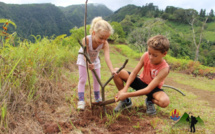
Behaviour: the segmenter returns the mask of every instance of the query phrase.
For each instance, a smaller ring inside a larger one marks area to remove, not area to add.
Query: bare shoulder
[[[103,44],[103,49],[108,48],[109,48],[109,44],[108,41],[104,41],[106,42]]]
[[[85,38],[86,38],[86,41],[88,45],[89,43],[89,37],[85,37],[83,39],[82,38],[82,43],[85,47]]]
[[[144,59],[146,54],[145,53],[141,56],[140,61],[143,62],[144,62]]]
[[[169,73],[169,67],[164,67],[166,68],[161,69],[159,72],[157,76],[161,78],[165,78]]]
[[[143,54],[140,59],[137,65],[136,66],[133,71],[135,74],[138,74],[141,69],[144,65],[144,54]]]

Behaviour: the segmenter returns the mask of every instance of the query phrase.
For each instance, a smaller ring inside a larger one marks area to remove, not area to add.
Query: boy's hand
[[[117,102],[121,100],[125,100],[127,97],[127,93],[122,90],[120,91],[119,91],[117,95],[115,97],[115,101]]]

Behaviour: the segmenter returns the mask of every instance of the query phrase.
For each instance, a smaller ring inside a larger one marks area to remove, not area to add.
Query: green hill
[[[37,35],[46,36],[50,36],[54,34],[59,35],[64,33],[68,34],[70,29],[72,25],[66,18],[66,17],[63,13],[59,8],[52,4],[26,4],[22,5],[12,4],[8,4],[0,3],[0,7],[4,7],[5,8],[1,8],[0,14],[0,18],[10,19],[11,20],[16,23],[17,27],[17,32],[20,37],[25,38],[29,38],[30,34]],[[10,30],[8,31],[12,31],[14,30]]]
[[[115,32],[120,31],[126,34],[120,37],[119,33],[114,34],[111,38],[111,41],[117,41],[121,43],[127,43],[131,48],[141,52],[147,48],[144,48],[149,37],[159,34],[165,35],[170,41],[170,50],[169,54],[174,57],[182,59],[194,60],[196,57],[196,45],[194,44],[193,31],[187,20],[191,20],[189,13],[196,16],[196,21],[194,27],[196,44],[200,44],[198,60],[201,64],[212,67],[215,67],[215,38],[214,40],[215,33],[214,29],[215,21],[215,16],[208,16],[208,22],[204,28],[203,34],[201,37],[202,22],[206,18],[193,9],[185,9],[173,7],[168,7],[164,10],[159,10],[158,6],[149,3],[141,7],[133,5],[128,5],[121,8],[114,13],[104,5],[98,4],[88,4],[87,17],[87,24],[89,24],[94,17],[101,16],[107,20],[112,24],[118,24],[114,28]],[[0,2],[0,18],[10,19],[17,25],[17,29],[12,29],[14,28],[9,26],[8,33],[16,31],[21,40],[26,39],[34,40],[30,35],[50,36],[54,35],[58,36],[64,34],[71,35],[70,30],[75,27],[81,27],[84,25],[85,5],[73,5],[66,7],[57,7],[52,4],[27,4],[23,5],[11,4],[7,4]],[[205,74],[201,72],[194,72],[198,74],[200,73]]]
[[[16,30],[20,38],[29,38],[30,35],[35,35],[48,36],[65,34],[69,35],[70,34],[69,30],[76,26],[78,27],[83,26],[84,20],[85,5],[77,5],[65,7],[58,7],[52,4],[24,4],[20,5],[16,4],[7,4],[0,2],[0,18],[9,19],[13,21],[17,26]],[[90,23],[91,19],[97,16],[100,16],[105,17],[113,13],[113,12],[103,5],[89,4],[88,7],[88,21],[86,22]],[[14,31],[14,29],[10,29],[7,31]]]
[[[114,12],[115,13],[111,15],[106,18],[111,21],[115,21],[119,22],[123,20],[124,19],[126,15],[136,15],[140,14],[140,12],[141,8],[137,6],[133,5],[129,5],[125,6],[121,8]]]
[[[207,66],[214,67],[215,65],[215,42],[214,35],[215,37],[215,32],[214,28],[215,22],[214,23],[215,17],[213,16],[207,16],[208,15],[203,16],[193,9],[187,9],[172,7],[168,7],[164,10],[159,10],[158,6],[153,5],[153,2],[140,7],[133,5],[128,5],[121,8],[107,18],[111,21],[116,21],[121,24],[123,29],[126,34],[127,43],[130,44],[129,46],[134,49],[141,52],[146,49],[146,43],[149,37],[159,34],[165,35],[170,41],[170,50],[169,54],[174,57],[182,59],[194,60],[198,57],[198,61],[202,64]],[[193,26],[193,30],[189,22],[193,19],[191,16],[195,16],[195,22]],[[205,21],[206,17],[209,17],[203,31],[202,30],[203,22]],[[199,49],[197,51],[197,47],[200,43]],[[188,13],[193,15],[187,15]],[[198,52],[198,56],[197,56],[196,52]]]
[[[68,20],[68,21],[73,23],[73,26],[75,26],[79,27],[84,25],[85,8],[85,7],[84,3],[83,5],[73,5],[63,8],[65,7],[60,7],[60,8],[63,12]],[[87,24],[90,24],[91,21],[94,17],[99,16],[105,17],[110,15],[113,14],[113,11],[112,11],[105,6],[101,4],[88,4],[87,7]]]

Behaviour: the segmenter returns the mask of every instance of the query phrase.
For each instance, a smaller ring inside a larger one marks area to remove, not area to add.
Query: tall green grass
[[[134,58],[135,59],[139,59],[142,55],[142,53],[138,53],[131,49],[129,46],[125,45],[115,45],[115,46],[121,54],[127,57]]]
[[[210,22],[212,23],[207,23],[207,30],[211,31],[215,31],[215,22]]]
[[[209,40],[213,42],[215,42],[215,37],[214,39],[215,33],[215,31],[214,33],[215,29],[214,31],[205,31],[204,33],[204,37],[208,40]]]
[[[0,92],[1,122],[0,127],[6,127],[10,124],[13,113],[16,115],[15,113],[24,112],[28,113],[30,111],[26,111],[26,107],[31,107],[31,103],[36,101],[42,98],[51,102],[55,101],[51,94],[47,94],[42,91],[44,84],[47,85],[44,81],[59,81],[61,74],[61,68],[70,63],[74,63],[77,57],[79,47],[77,43],[72,38],[63,36],[59,38],[54,39],[42,38],[36,38],[35,44],[25,40],[20,42],[19,46],[15,47],[8,43],[5,43],[3,47],[0,48]]]
[[[204,32],[204,37],[208,40],[213,41],[211,42],[215,42],[214,35],[215,37],[215,22],[210,22],[212,23],[207,23],[206,28],[207,31]]]

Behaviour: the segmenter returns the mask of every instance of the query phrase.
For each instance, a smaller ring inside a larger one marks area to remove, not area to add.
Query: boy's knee
[[[122,71],[121,69],[121,71],[117,73],[118,74],[113,77],[116,78],[120,77],[120,75]],[[119,69],[120,68],[114,68],[114,70],[116,73]]]
[[[114,68],[114,71],[116,71],[120,68]]]
[[[164,108],[168,106],[170,102],[169,98],[167,97],[163,98],[160,100],[160,107]]]

